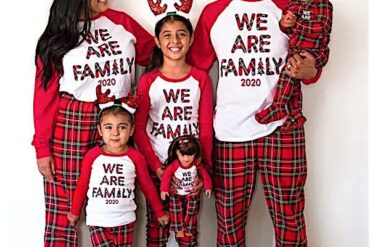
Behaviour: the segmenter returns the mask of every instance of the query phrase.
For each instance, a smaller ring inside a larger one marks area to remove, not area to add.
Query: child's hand
[[[162,200],[166,200],[166,197],[170,195],[169,194],[168,192],[161,191],[161,198]]]
[[[208,198],[210,198],[212,193],[211,189],[209,189],[205,191]]]
[[[161,178],[164,172],[164,169],[161,167],[157,169],[156,172],[157,177],[161,180]]]
[[[175,176],[172,176],[171,183],[171,192],[176,193],[177,191],[180,187],[178,184],[182,181],[181,180]]]
[[[68,220],[72,226],[75,226],[77,223],[79,219],[79,216],[74,215],[70,212],[68,212],[67,217]]]
[[[169,221],[170,218],[168,213],[167,213],[161,217],[157,218],[160,224],[162,225],[166,225],[170,222]]]
[[[280,19],[280,24],[284,27],[293,27],[295,25],[296,21],[296,15],[294,15],[294,13],[288,10],[286,14],[282,16],[281,21]]]
[[[200,193],[200,192],[203,187],[203,183],[199,176],[195,178],[193,185],[193,190],[192,190],[190,195],[193,196],[194,196]]]

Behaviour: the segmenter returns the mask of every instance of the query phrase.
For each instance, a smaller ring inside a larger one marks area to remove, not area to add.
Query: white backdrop
[[[306,126],[309,174],[306,190],[306,213],[309,243],[315,247],[368,247],[368,92],[368,0],[332,0],[334,7],[334,22],[331,45],[331,58],[318,84],[304,87],[304,112],[308,119]],[[43,232],[44,222],[42,180],[37,171],[34,150],[30,145],[33,133],[32,108],[34,69],[34,51],[37,40],[46,25],[51,0],[23,1],[3,1],[0,22],[1,37],[0,44],[2,49],[0,66],[2,94],[0,101],[2,108],[0,127],[2,140],[1,145],[1,156],[0,189],[1,195],[0,226],[1,246],[24,246],[37,247],[43,245]],[[270,247],[272,243],[272,228],[261,191],[258,187],[253,201],[248,224],[248,247]],[[200,247],[215,246],[216,230],[216,219],[213,200],[204,198],[203,202],[200,229]],[[136,246],[144,246],[144,213],[140,211],[136,234]],[[81,247],[91,246],[85,232]],[[121,7],[120,0],[114,0],[114,7]],[[140,199],[139,206],[144,203]]]

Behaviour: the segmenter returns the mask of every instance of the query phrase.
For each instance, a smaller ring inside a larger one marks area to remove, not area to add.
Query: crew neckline
[[[187,80],[192,74],[193,68],[195,67],[191,66],[189,71],[186,75],[181,78],[170,78],[166,76],[158,69],[157,72],[160,77],[165,80],[171,82],[179,82]]]
[[[102,154],[108,156],[116,157],[123,156],[127,155],[128,153],[131,149],[132,148],[128,146],[127,150],[121,153],[114,154],[110,153],[109,153],[103,150],[103,146],[99,146],[99,148]]]

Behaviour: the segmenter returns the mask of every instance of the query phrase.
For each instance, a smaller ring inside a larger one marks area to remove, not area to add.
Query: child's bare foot
[[[185,236],[192,236],[194,235],[190,232],[185,232]]]
[[[185,237],[184,231],[179,231],[176,233],[176,237],[178,238],[182,238]]]

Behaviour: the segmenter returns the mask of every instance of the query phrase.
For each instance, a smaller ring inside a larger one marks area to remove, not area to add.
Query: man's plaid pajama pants
[[[215,185],[216,207],[218,218],[218,233],[217,240],[218,246],[230,247],[245,246],[245,229],[248,211],[252,197],[257,173],[261,179],[267,204],[273,223],[275,232],[276,246],[293,247],[303,247],[307,245],[305,222],[303,213],[305,200],[304,195],[304,188],[307,172],[304,129],[301,127],[290,132],[282,133],[278,130],[267,136],[252,141],[237,143],[216,141],[215,152]]]

